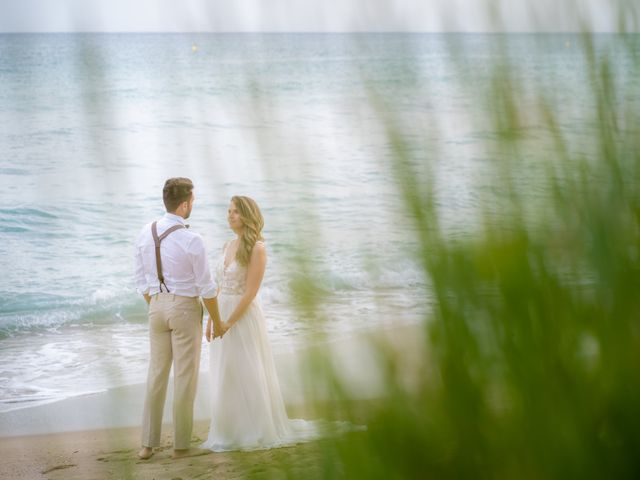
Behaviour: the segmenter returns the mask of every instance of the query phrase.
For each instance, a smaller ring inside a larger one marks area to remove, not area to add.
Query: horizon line
[[[163,30],[144,30],[140,31],[128,30],[113,30],[59,31],[56,30],[52,31],[0,31],[0,34],[4,34],[8,35],[15,34],[19,35],[22,34],[311,34],[315,35],[324,34],[330,35],[337,34],[487,34],[491,35],[498,34],[621,34],[639,35],[640,31],[636,32],[604,31],[564,30],[526,31],[481,31],[469,30],[428,31],[412,30],[408,31],[404,30],[377,30],[325,31],[281,30],[250,31],[248,30],[220,30],[216,31],[208,30],[179,31]]]

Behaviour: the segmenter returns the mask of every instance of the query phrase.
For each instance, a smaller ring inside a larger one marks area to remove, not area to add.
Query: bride
[[[225,243],[217,269],[217,278],[219,289],[218,301],[220,314],[223,321],[221,338],[213,340],[211,319],[207,322],[206,337],[210,344],[210,377],[212,392],[212,410],[209,436],[201,447],[215,451],[264,449],[295,443],[316,436],[317,430],[314,422],[288,419],[280,389],[267,333],[265,317],[256,296],[260,287],[266,267],[267,255],[261,232],[264,222],[260,209],[253,199],[242,196],[234,196],[231,200],[228,212],[228,224],[237,237]]]

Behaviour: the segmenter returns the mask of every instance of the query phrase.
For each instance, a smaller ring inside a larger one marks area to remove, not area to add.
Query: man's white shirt
[[[212,298],[217,296],[217,287],[211,275],[202,236],[185,228],[176,230],[163,239],[160,247],[162,266],[165,284],[171,293],[182,296]],[[137,238],[135,252],[135,274],[136,288],[140,294],[154,295],[160,292],[156,263],[155,245],[151,230],[151,222],[142,229]],[[172,226],[185,223],[183,218],[173,214],[167,213],[157,221],[157,232],[159,236]]]

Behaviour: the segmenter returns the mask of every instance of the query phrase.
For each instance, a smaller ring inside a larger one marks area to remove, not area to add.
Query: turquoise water
[[[229,197],[246,193],[258,201],[265,214],[269,264],[261,295],[276,348],[296,348],[320,330],[333,335],[353,335],[362,329],[417,322],[429,308],[428,282],[412,259],[411,225],[395,185],[382,118],[399,119],[405,135],[438,160],[433,172],[444,222],[454,239],[466,236],[475,228],[478,204],[487,190],[500,195],[500,189],[486,173],[487,152],[481,148],[493,134],[473,119],[484,111],[483,89],[488,88],[492,65],[511,62],[523,84],[522,103],[536,101],[525,94],[527,85],[537,85],[570,113],[562,127],[575,135],[588,135],[589,101],[584,56],[576,35],[228,34],[45,34],[41,35],[0,35],[0,269],[4,276],[0,292],[0,411],[145,379],[146,351],[145,305],[133,290],[132,242],[142,225],[162,214],[161,187],[167,176],[189,176],[196,183],[196,203],[190,224],[205,237],[213,266],[223,242],[230,237],[225,218]],[[301,254],[312,264],[324,322],[311,321],[298,311],[291,289],[300,272],[295,261]],[[597,36],[597,51],[611,53],[620,82],[634,82],[617,36]],[[545,197],[548,192],[534,189],[531,197]]]

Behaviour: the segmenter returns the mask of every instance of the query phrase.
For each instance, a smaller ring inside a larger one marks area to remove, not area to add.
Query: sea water
[[[473,120],[484,107],[483,88],[490,84],[493,66],[508,63],[515,66],[522,78],[535,79],[555,101],[575,105],[575,120],[561,127],[579,134],[589,103],[584,54],[578,35],[275,34],[0,34],[0,221],[0,411],[145,380],[148,350],[145,304],[133,283],[133,242],[143,225],[163,215],[161,191],[165,178],[184,175],[194,180],[196,200],[189,224],[205,238],[212,269],[217,264],[223,242],[232,237],[225,220],[231,195],[248,195],[257,200],[263,210],[269,262],[260,295],[274,348],[297,348],[321,332],[330,338],[420,321],[431,307],[428,281],[415,255],[417,244],[393,167],[388,128],[394,121],[421,151],[416,157],[432,163],[438,206],[451,238],[462,238],[474,229],[481,189],[497,187],[486,177],[486,154],[480,147],[492,134]],[[302,282],[307,284],[306,298],[317,303],[317,315],[311,315],[297,293]],[[617,38],[598,37],[602,51],[617,53]],[[628,57],[614,55],[614,67],[624,82]]]

